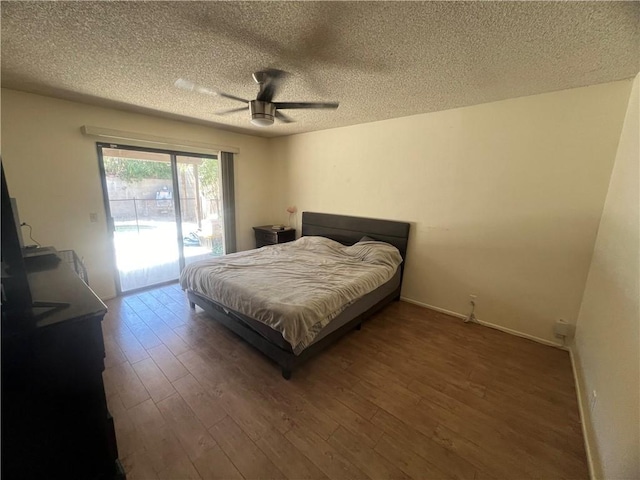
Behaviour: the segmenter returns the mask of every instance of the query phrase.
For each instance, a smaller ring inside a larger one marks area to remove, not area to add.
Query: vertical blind
[[[224,224],[225,253],[233,253],[237,251],[236,240],[235,198],[234,187],[234,153],[222,151],[221,156],[222,190],[223,196]]]

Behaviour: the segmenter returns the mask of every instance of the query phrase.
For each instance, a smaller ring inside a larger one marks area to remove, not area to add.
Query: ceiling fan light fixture
[[[257,126],[264,127],[272,125],[274,121],[273,117],[264,117],[257,115],[253,115],[251,121],[252,124]]]
[[[273,103],[256,100],[252,100],[249,104],[252,124],[257,126],[264,127],[272,125],[274,123],[274,119],[276,108]]]

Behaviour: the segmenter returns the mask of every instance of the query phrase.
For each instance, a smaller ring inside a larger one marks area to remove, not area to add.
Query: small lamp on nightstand
[[[289,215],[288,223],[288,227],[291,227],[291,216],[297,212],[297,208],[294,206],[290,206],[288,207],[287,207],[286,211]]]

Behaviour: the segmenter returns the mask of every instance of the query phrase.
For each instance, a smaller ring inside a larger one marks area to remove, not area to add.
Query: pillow
[[[369,236],[365,235],[359,241],[359,242],[372,241],[377,241],[377,240]]]

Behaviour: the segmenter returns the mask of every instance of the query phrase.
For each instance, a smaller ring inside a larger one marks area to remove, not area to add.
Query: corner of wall
[[[637,478],[640,474],[640,400],[640,354],[639,350],[640,310],[638,303],[640,292],[640,217],[638,212],[640,201],[640,130],[638,126],[640,77],[638,73],[633,82],[616,152],[616,156],[595,242],[576,325],[576,338],[569,349],[573,368],[583,431],[591,478]],[[591,403],[590,391],[598,391],[596,409]]]

